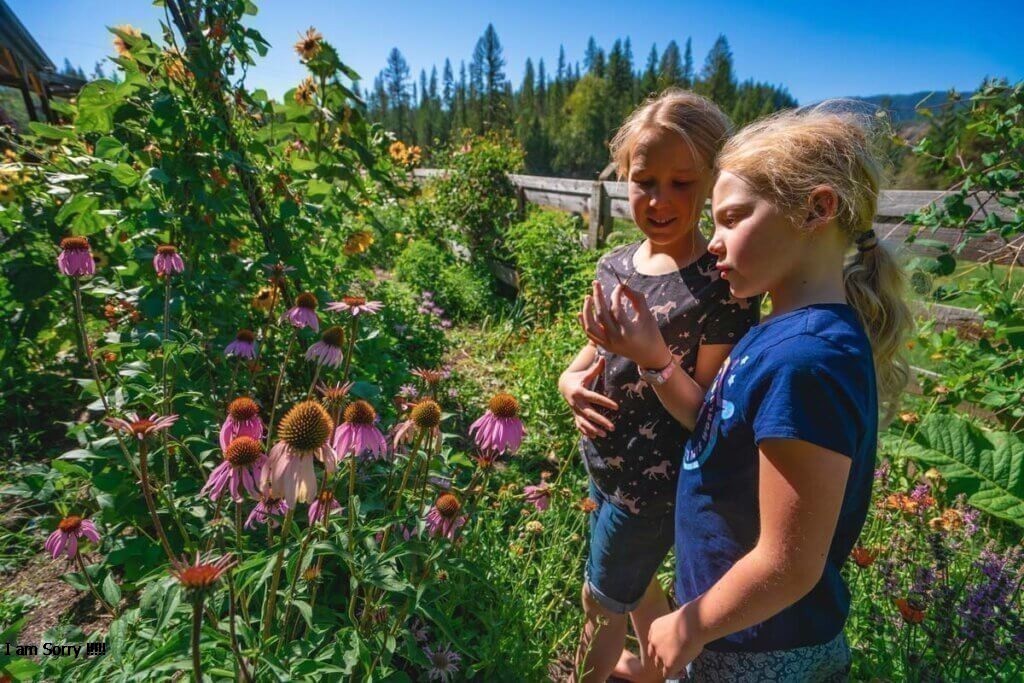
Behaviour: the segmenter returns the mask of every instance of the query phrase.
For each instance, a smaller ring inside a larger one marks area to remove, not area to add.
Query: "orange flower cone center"
[[[250,437],[246,436],[239,436],[231,442],[225,454],[225,458],[234,468],[250,466],[257,461],[262,454],[262,448],[261,443]]]
[[[492,414],[499,418],[513,418],[518,416],[519,412],[519,403],[514,397],[508,394],[502,393],[494,396],[488,404],[488,408]]]
[[[344,416],[345,422],[353,424],[371,425],[374,424],[376,417],[376,412],[370,404],[362,400],[357,400],[351,404],[345,409]]]

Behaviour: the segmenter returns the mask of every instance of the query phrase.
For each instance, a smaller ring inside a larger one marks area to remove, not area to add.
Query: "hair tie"
[[[877,236],[873,229],[869,229],[861,234],[854,240],[857,246],[857,250],[862,253],[870,250],[876,247],[878,243]]]

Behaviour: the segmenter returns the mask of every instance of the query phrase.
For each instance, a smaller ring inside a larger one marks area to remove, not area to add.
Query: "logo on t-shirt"
[[[682,469],[691,470],[701,467],[710,455],[716,445],[722,421],[730,419],[735,412],[735,405],[723,397],[725,385],[731,386],[735,378],[735,374],[728,374],[732,359],[730,356],[723,364],[705,397],[699,412],[695,429],[685,447],[682,462]],[[744,365],[748,357],[744,357],[738,365]]]

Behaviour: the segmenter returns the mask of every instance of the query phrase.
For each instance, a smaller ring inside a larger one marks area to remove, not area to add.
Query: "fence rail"
[[[585,244],[588,248],[601,246],[611,231],[613,218],[631,219],[626,182],[584,180],[513,174],[509,176],[516,188],[520,201],[579,214],[588,218],[588,232]],[[933,254],[936,248],[905,242],[913,227],[904,221],[907,214],[941,202],[947,193],[935,191],[885,190],[881,193],[874,228],[881,239],[918,253]],[[1009,242],[994,233],[974,237],[959,229],[941,228],[934,231],[926,230],[919,236],[946,244],[950,249],[958,249],[958,257],[968,261],[1024,264],[1024,239],[1019,238]],[[992,212],[1004,220],[1013,220],[1013,212],[985,197],[968,200],[978,222]],[[445,175],[445,171],[437,169],[416,169],[413,176],[422,180]]]

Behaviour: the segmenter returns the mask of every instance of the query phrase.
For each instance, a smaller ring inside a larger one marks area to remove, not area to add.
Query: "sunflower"
[[[306,77],[299,85],[296,89],[294,96],[295,101],[299,104],[304,105],[308,105],[313,103],[313,96],[317,91],[316,85],[311,77]]]
[[[294,47],[296,52],[303,60],[308,61],[317,55],[321,51],[323,36],[311,26],[304,35],[300,33],[300,39],[295,43]]]
[[[119,56],[131,58],[130,48],[123,38],[119,35],[115,34],[113,40],[114,46]],[[140,30],[128,24],[116,26],[118,31],[134,38],[140,38],[141,34]]]
[[[364,230],[355,233],[348,238],[342,252],[349,256],[365,252],[374,241],[372,234]]]

